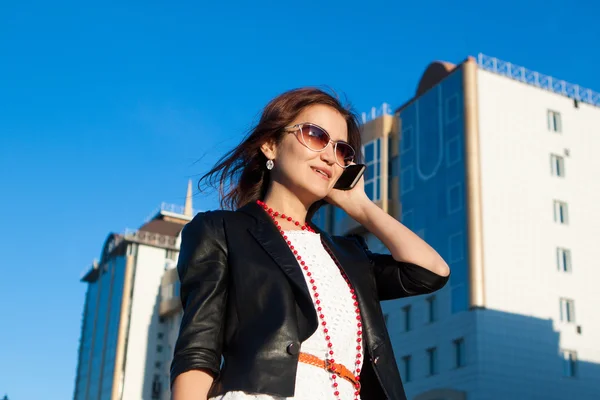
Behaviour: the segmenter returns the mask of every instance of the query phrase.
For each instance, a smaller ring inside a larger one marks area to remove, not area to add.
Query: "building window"
[[[402,309],[404,325],[404,331],[406,332],[410,331],[411,327],[411,307],[412,306],[408,305],[402,308]]]
[[[446,145],[446,166],[449,167],[453,165],[458,163],[461,159],[460,137],[455,137],[450,139],[449,139]]]
[[[561,115],[559,112],[548,110],[547,114],[548,130],[559,133],[562,132],[562,128]]]
[[[459,118],[459,99],[457,94],[455,94],[446,99],[446,123],[448,124],[455,121]]]
[[[437,361],[437,348],[434,347],[432,348],[427,349],[428,367],[428,375],[432,376],[433,375],[437,374],[438,368]]]
[[[567,203],[563,201],[555,200],[554,203],[554,221],[559,223],[562,224],[568,224],[568,208]]]
[[[574,300],[565,298],[560,298],[560,321],[568,323],[575,323],[575,317]]]
[[[561,177],[565,177],[565,168],[564,157],[555,154],[551,154],[551,172],[553,176]]]
[[[160,400],[161,398],[162,386],[159,375],[154,375],[154,377],[152,385],[152,400]]]
[[[568,272],[568,273],[572,272],[571,253],[572,252],[568,249],[562,248],[557,248],[557,266],[559,271],[564,272]]]
[[[577,353],[574,351],[566,350],[562,350],[563,366],[563,377],[576,377],[577,373]]]
[[[412,210],[408,210],[401,214],[402,215],[401,219],[401,223],[411,230],[414,229],[414,213]]]
[[[413,131],[412,126],[409,126],[404,128],[403,127],[400,139],[400,148],[401,154],[403,154],[413,148]]]
[[[465,311],[469,308],[469,297],[467,288],[466,283],[466,276],[459,277],[455,275],[454,277],[456,281],[451,287],[450,293],[451,297],[451,311],[453,315],[460,312]]]
[[[159,354],[160,353],[163,351],[163,346],[161,345],[157,345],[156,350]]]
[[[393,178],[398,176],[398,156],[396,155],[397,156],[390,157],[388,164],[388,200],[392,200],[394,198],[393,193],[393,189],[392,191],[393,186],[392,181],[393,183]]]
[[[400,184],[401,188],[401,194],[404,194],[410,191],[414,188],[414,173],[413,168],[414,167],[410,166],[401,171],[401,180]]]
[[[412,356],[409,355],[402,357],[402,371],[401,375],[403,379],[404,382],[410,382],[411,380],[411,357]]]
[[[139,246],[135,243],[131,243],[127,245],[126,255],[129,256],[136,256],[137,254],[137,246]]]
[[[155,364],[155,368],[160,369],[162,366],[162,362],[160,361],[156,361]]]
[[[161,296],[163,301],[166,300],[173,298],[173,284],[171,283],[166,283],[168,284],[163,284],[161,287]]]
[[[463,236],[462,232],[459,232],[450,236],[448,239],[448,262],[452,263],[463,260]]]
[[[447,205],[447,210],[448,214],[450,214],[459,211],[462,207],[462,184],[458,183],[448,188]]]
[[[177,261],[178,257],[178,252],[174,250],[168,249],[166,251],[166,258],[170,260]]]
[[[464,340],[465,339],[462,338],[454,340],[455,362],[455,367],[458,368],[462,367],[466,364],[465,359],[465,345]]]
[[[367,166],[364,177],[365,192],[372,201],[376,201],[380,200],[380,182],[381,148],[381,139],[377,139],[367,143],[363,147],[365,165]]]
[[[428,322],[431,323],[435,321],[436,319],[436,300],[435,296],[431,296],[426,299],[427,307]]]

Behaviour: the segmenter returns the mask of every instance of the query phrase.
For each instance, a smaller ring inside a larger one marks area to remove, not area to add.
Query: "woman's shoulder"
[[[198,213],[187,223],[183,229],[183,234],[195,233],[198,234],[224,229],[224,222],[232,211],[222,210],[210,210],[208,211],[203,211]]]
[[[229,217],[229,215],[234,213],[233,211],[225,210],[208,210],[206,211],[198,212],[188,224],[200,225],[204,224],[208,224],[222,221]]]
[[[194,232],[211,232],[216,234],[227,231],[227,227],[236,227],[242,225],[245,216],[237,211],[225,210],[218,209],[220,210],[214,210],[202,211],[195,215],[191,221],[186,224],[183,231]]]

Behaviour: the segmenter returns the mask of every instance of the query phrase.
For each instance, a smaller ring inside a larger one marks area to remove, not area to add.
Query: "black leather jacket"
[[[184,227],[178,267],[184,313],[171,367],[171,384],[179,374],[192,369],[211,370],[216,378],[208,397],[236,390],[285,397],[293,397],[300,345],[317,329],[318,319],[300,267],[270,218],[260,206],[252,202],[236,211],[216,211],[199,214]],[[405,395],[379,301],[433,292],[443,287],[448,279],[416,265],[396,261],[389,255],[372,254],[366,247],[365,242],[355,237],[332,237],[315,228],[339,262],[356,291],[363,321],[365,360],[361,373],[361,399],[366,400],[406,400]],[[221,370],[221,356],[224,361]]]

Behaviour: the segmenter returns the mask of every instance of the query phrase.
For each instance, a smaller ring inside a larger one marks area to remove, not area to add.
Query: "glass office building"
[[[138,230],[109,235],[103,247],[99,261],[95,261],[81,279],[87,286],[83,311],[80,341],[74,391],[74,400],[101,400],[132,399],[165,400],[170,398],[168,366],[173,353],[172,333],[177,331],[177,322],[180,318],[179,287],[175,266],[178,257],[181,231],[184,226],[195,214],[191,206],[191,186],[188,186],[188,201],[184,207],[163,204]]]
[[[400,162],[392,174],[400,177],[400,196],[402,207],[401,221],[410,229],[418,234],[437,250],[452,267],[450,286],[451,290],[452,313],[468,310],[468,262],[465,256],[467,252],[467,217],[464,205],[466,176],[463,156],[464,138],[463,76],[460,68],[397,112],[401,128],[399,146]]]
[[[77,399],[95,398],[102,399],[111,399],[117,344],[119,323],[121,315],[121,307],[125,274],[125,260],[124,255],[112,255],[109,259],[105,260],[103,264],[94,266],[84,279],[88,284],[81,341],[79,355],[79,367],[77,371],[75,397]]]
[[[491,57],[480,55],[455,65],[442,62],[431,62],[418,83],[415,96],[392,112],[376,112],[363,120],[363,155],[370,171],[365,174],[365,191],[376,204],[399,220],[436,249],[451,267],[451,278],[446,287],[436,293],[382,302],[382,306],[396,357],[409,399],[419,400],[600,398],[600,348],[593,338],[600,337],[600,316],[595,310],[597,299],[593,283],[600,278],[591,241],[597,240],[600,217],[594,200],[600,192],[600,182],[592,171],[600,171],[600,158],[594,156],[600,144],[595,127],[600,126],[600,93]],[[384,245],[340,210],[327,206],[313,220],[331,234],[342,235],[350,233],[363,235],[373,252],[388,252]]]

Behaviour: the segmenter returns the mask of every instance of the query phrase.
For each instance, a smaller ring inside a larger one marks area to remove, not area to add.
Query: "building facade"
[[[450,265],[452,276],[447,286],[435,294],[384,302],[383,306],[397,359],[409,398],[417,400],[484,399],[531,399],[600,398],[600,347],[595,339],[600,337],[600,315],[595,309],[600,303],[593,285],[600,277],[594,243],[600,241],[600,180],[594,177],[600,166],[594,150],[600,149],[600,94],[494,58],[481,55],[456,65],[434,61],[424,72],[414,97],[392,113],[380,112],[364,123],[363,156],[371,172],[365,173],[366,191],[370,198],[433,246]],[[363,233],[373,251],[386,252],[382,244],[339,210],[325,206],[314,219],[322,227],[334,234]]]
[[[170,396],[168,372],[173,352],[173,332],[177,332],[180,315],[172,311],[178,307],[178,283],[173,281],[179,250],[181,229],[195,214],[191,208],[191,182],[188,188],[188,197],[184,208],[165,204],[139,229],[121,234],[110,234],[104,244],[100,260],[93,263],[82,279],[87,285],[74,393],[74,400],[123,400],[132,399],[155,400],[168,400]]]

